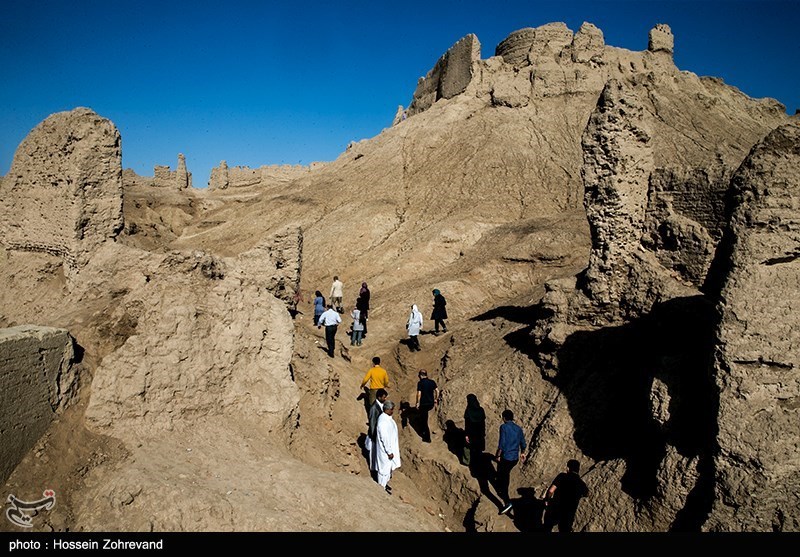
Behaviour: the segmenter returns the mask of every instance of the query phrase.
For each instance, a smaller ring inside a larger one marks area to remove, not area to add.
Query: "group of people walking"
[[[365,391],[357,398],[364,398],[368,421],[368,429],[364,447],[368,452],[370,470],[375,480],[391,495],[392,489],[388,484],[393,471],[401,466],[399,443],[399,436],[396,423],[392,417],[395,410],[395,403],[387,400],[388,396],[389,379],[387,371],[382,367],[380,357],[376,356],[372,360],[373,366],[368,370],[363,379],[360,388]]]
[[[408,346],[411,351],[420,351],[419,335],[421,334],[423,326],[423,317],[416,304],[413,304],[406,325],[408,336]],[[448,318],[446,308],[446,300],[438,288],[433,290],[433,309],[431,314],[431,318],[434,322],[434,329],[433,334],[439,335],[441,326],[442,332],[447,332],[445,321]]]
[[[324,297],[319,290],[315,291],[314,306],[314,324],[319,328],[325,327],[325,333],[327,352],[329,357],[333,358],[335,350],[335,339],[338,327],[342,322],[340,314],[344,313],[343,300],[343,283],[338,276],[334,276],[331,287],[329,300],[327,304]],[[362,282],[358,297],[351,313],[352,323],[350,334],[350,344],[354,346],[361,346],[364,338],[367,333],[367,323],[369,312],[370,296],[371,294],[366,282]]]
[[[401,466],[398,429],[393,417],[396,405],[388,399],[388,391],[384,388],[378,388],[367,407],[368,429],[365,445],[369,455],[370,469],[376,481],[391,495],[392,489],[388,484],[393,471]],[[588,495],[588,488],[579,475],[580,463],[572,458],[567,463],[567,470],[557,475],[545,493],[543,527],[547,532],[558,526],[559,532],[570,532],[580,499]],[[498,445],[493,458],[497,465],[494,481],[496,493],[501,499],[500,515],[505,514],[512,510],[513,502],[509,494],[510,474],[517,464],[525,462],[527,445],[523,429],[516,423],[513,411],[507,408],[501,415],[503,423],[499,427]],[[464,417],[465,444],[461,460],[466,466],[481,461],[486,445],[486,415],[475,394],[468,394]],[[418,375],[417,391],[415,408],[420,418],[420,432],[423,442],[431,442],[431,434],[428,423],[428,413],[439,403],[439,389],[435,381],[429,378],[426,370],[420,368]],[[374,366],[367,372],[361,387],[383,385],[388,387],[388,374],[380,365],[380,359],[376,357],[373,361]]]
[[[393,471],[401,467],[398,426],[393,418],[397,405],[388,398],[389,374],[381,365],[381,358],[375,356],[360,385],[368,421],[364,447],[368,454],[370,470],[376,482],[391,496],[392,488],[389,484]],[[560,532],[570,531],[580,499],[589,493],[579,474],[580,464],[577,460],[568,460],[566,471],[556,477],[544,495],[545,512],[543,521],[544,529],[550,531],[557,524]],[[498,443],[493,459],[497,464],[494,479],[495,490],[501,501],[500,515],[512,511],[513,503],[508,492],[511,472],[520,463],[525,464],[527,444],[523,430],[516,422],[513,411],[507,408],[502,412]],[[464,417],[464,444],[461,460],[466,466],[483,461],[486,444],[486,415],[475,394],[468,394]],[[343,311],[343,284],[336,275],[331,286],[330,300],[327,304],[320,291],[315,291],[314,308],[314,323],[320,328],[325,327],[328,357],[334,357],[335,336]],[[440,397],[439,387],[424,369],[419,369],[414,410],[422,442],[431,443],[431,432],[428,421],[429,413],[437,407]],[[364,281],[352,311],[351,345],[360,346],[366,334],[371,292]],[[413,303],[406,324],[409,339],[408,344],[410,351],[421,351],[418,337],[423,329],[423,317],[417,305]],[[431,318],[434,322],[434,334],[447,331],[445,320],[447,319],[446,301],[439,289],[434,289]]]
[[[319,290],[315,291],[314,303],[314,324],[319,328],[325,327],[325,334],[328,357],[334,357],[335,339],[338,327],[342,322],[341,316],[344,312],[343,301],[343,283],[338,276],[334,276],[330,291],[329,301],[326,303],[324,296]],[[361,346],[366,336],[371,294],[366,282],[362,282],[358,297],[350,314],[352,321],[350,332],[350,346]],[[414,351],[421,351],[419,339],[424,324],[422,314],[417,305],[413,304],[406,323],[409,350]],[[446,321],[447,317],[446,300],[439,289],[433,289],[433,308],[430,316],[434,323],[434,329],[433,334],[438,335],[441,331],[447,333]]]

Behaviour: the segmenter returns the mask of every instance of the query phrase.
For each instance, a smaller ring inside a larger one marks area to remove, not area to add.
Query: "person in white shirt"
[[[335,342],[335,336],[339,325],[342,321],[338,312],[334,310],[332,304],[329,303],[325,312],[319,317],[318,328],[325,327],[325,334],[327,346],[327,350],[329,357],[334,358]]]
[[[339,313],[343,313],[344,310],[343,305],[343,283],[339,280],[338,276],[334,276],[330,294],[330,300],[332,305]]]
[[[407,321],[407,329],[409,337],[408,347],[412,351],[419,351],[421,350],[418,337],[421,331],[423,324],[423,320],[421,312],[418,309],[417,305],[412,305],[412,309]]]

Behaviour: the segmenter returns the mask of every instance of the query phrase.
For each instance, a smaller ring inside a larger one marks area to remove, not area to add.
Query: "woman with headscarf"
[[[363,326],[362,338],[366,337],[367,333],[367,324],[370,301],[370,295],[371,295],[366,282],[362,282],[361,288],[359,294],[356,304],[356,308],[359,310],[361,322]]]
[[[351,329],[352,330],[351,337],[351,346],[361,346],[362,342],[362,337],[364,326],[360,314],[360,310],[356,307],[352,310],[351,315],[353,321]]]
[[[423,321],[421,312],[419,312],[417,305],[412,305],[412,309],[407,321],[407,329],[409,337],[409,342],[408,344],[411,351],[421,351],[418,336],[423,325]]]
[[[485,411],[481,406],[475,394],[468,394],[466,398],[467,400],[467,406],[464,414],[465,432],[465,443],[463,457],[463,463],[468,466],[474,466],[478,464],[481,456],[485,448]]]
[[[438,335],[440,325],[445,333],[448,331],[444,320],[448,318],[446,308],[446,301],[444,297],[437,288],[432,291],[433,295],[433,308],[431,318],[434,322],[435,326],[434,334]]]
[[[319,318],[325,310],[325,300],[321,292],[319,290],[315,291],[314,306],[314,326],[318,325]]]

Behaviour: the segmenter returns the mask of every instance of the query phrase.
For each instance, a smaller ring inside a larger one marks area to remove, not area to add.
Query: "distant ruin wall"
[[[170,166],[162,165],[158,165],[154,167],[154,175],[152,183],[155,187],[170,188],[180,190],[186,189],[192,186],[192,174],[186,170],[185,158],[183,154],[178,154],[178,165],[177,170],[172,171]]]
[[[48,252],[63,257],[69,272],[80,269],[99,245],[118,234],[123,227],[122,204],[121,137],[114,124],[85,107],[51,115],[35,128],[18,147],[11,169],[0,190],[0,240],[11,249]]]
[[[225,189],[261,185],[267,186],[282,183],[287,183],[307,175],[314,169],[321,167],[324,163],[313,163],[309,166],[295,165],[267,165],[256,168],[251,168],[247,166],[239,166],[229,167],[225,160],[218,166],[212,169],[208,185],[210,190],[221,190]]]
[[[70,366],[73,356],[72,339],[66,330],[26,325],[0,330],[0,483],[4,482],[34,444],[45,431],[58,410],[66,405],[72,397],[76,386],[75,375]]]
[[[137,186],[166,188],[180,190],[188,189],[192,187],[192,173],[187,171],[184,154],[178,154],[178,170],[172,171],[170,166],[166,165],[156,165],[154,168],[154,174],[152,177],[140,176],[132,169],[124,169],[122,172],[123,185],[126,187]]]
[[[153,185],[156,187],[166,188],[170,187],[174,184],[176,173],[172,171],[169,166],[163,165],[156,165],[154,169]]]

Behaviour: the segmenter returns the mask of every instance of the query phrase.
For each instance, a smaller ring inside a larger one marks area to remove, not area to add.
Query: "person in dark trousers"
[[[314,304],[314,324],[316,327],[319,323],[319,317],[324,313],[325,309],[325,299],[322,294],[318,289],[315,293]]]
[[[376,395],[376,400],[368,410],[368,432],[365,441],[365,447],[369,454],[369,465],[372,476],[377,481],[376,471],[375,448],[377,421],[383,412],[383,408],[388,396],[388,392],[384,389],[378,389]]]
[[[433,308],[431,318],[434,322],[434,334],[438,334],[440,326],[441,325],[443,332],[447,332],[447,328],[444,320],[448,318],[446,308],[446,301],[444,297],[438,289],[433,289]]]
[[[363,327],[362,338],[367,337],[367,325],[371,294],[366,282],[362,282],[362,284],[356,304],[356,308],[360,311],[360,316]]]
[[[420,334],[423,324],[422,314],[419,311],[417,305],[413,304],[406,324],[408,335],[409,335],[408,344],[410,351],[421,351],[418,335]]]
[[[435,408],[438,402],[439,389],[435,381],[428,378],[426,370],[420,369],[418,373],[419,380],[417,386],[416,405],[419,415],[419,420],[422,431],[420,432],[423,442],[431,443],[431,435],[428,422],[428,416],[430,411]]]
[[[579,461],[572,459],[567,462],[567,471],[558,474],[552,483],[545,496],[545,512],[543,522],[545,531],[552,531],[553,526],[558,525],[558,532],[571,532],[575,516],[580,499],[588,495],[588,488],[579,475],[580,467]]]
[[[485,449],[485,410],[481,407],[476,394],[468,394],[466,398],[467,400],[467,406],[464,414],[465,444],[462,461],[464,465],[473,467],[479,465],[479,462]]]
[[[318,328],[325,327],[325,334],[327,346],[327,350],[329,357],[334,358],[335,342],[335,337],[338,327],[341,322],[341,318],[338,313],[338,312],[333,309],[333,306],[330,302],[327,306],[328,309],[320,316],[318,323]]]
[[[500,426],[498,447],[496,452],[495,459],[498,463],[496,478],[496,490],[504,504],[499,513],[504,515],[513,507],[508,493],[510,478],[510,473],[520,460],[524,462],[525,456],[523,452],[527,447],[522,428],[514,422],[514,414],[509,408],[502,412],[504,423]]]
[[[360,311],[356,308],[354,308],[351,313],[351,317],[353,320],[351,328],[352,330],[350,346],[361,346],[362,342],[362,338],[364,326],[361,320]]]

